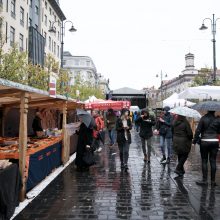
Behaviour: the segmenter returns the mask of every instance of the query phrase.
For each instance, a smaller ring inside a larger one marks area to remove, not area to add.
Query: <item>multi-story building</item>
[[[65,53],[64,51],[63,62],[63,68],[66,69],[70,70],[71,74],[70,79],[71,77],[70,84],[71,85],[73,85],[77,76],[79,76],[83,82],[86,82],[92,86],[97,87],[99,87],[103,92],[103,94],[107,94],[110,90],[109,85],[109,80],[105,79],[100,73],[97,73],[97,70],[95,65],[93,61],[90,57],[86,56],[73,56],[70,52],[66,51]]]
[[[2,31],[2,35],[4,40],[4,45],[3,49],[6,51],[16,43],[18,44],[20,51],[27,51],[29,59],[33,64],[38,64],[43,66],[44,64],[45,55],[49,53],[53,55],[56,60],[60,62],[60,58],[61,38],[60,34],[61,32],[61,24],[66,18],[61,9],[58,0],[0,0],[2,23],[1,27]],[[56,33],[48,31],[52,27],[56,28]]]
[[[71,71],[71,75],[70,77],[71,79],[70,84],[73,85],[75,80],[76,75],[77,76],[80,76],[83,81],[90,82],[90,84],[95,86],[96,85],[98,84],[98,76],[96,68],[91,58],[87,56],[74,56],[69,52],[64,52],[64,54],[63,61],[64,59],[63,65],[64,69],[67,69]]]
[[[194,66],[194,55],[190,53],[189,53],[185,55],[185,60],[186,64],[185,68],[179,76],[172,79],[171,80],[163,81],[162,86],[163,87],[158,89],[161,90],[161,93],[163,96],[165,98],[169,96],[175,92],[179,93],[183,91],[190,86],[194,78],[198,73],[198,71]]]

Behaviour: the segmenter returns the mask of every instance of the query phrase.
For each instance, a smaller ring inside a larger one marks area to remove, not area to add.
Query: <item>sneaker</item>
[[[98,153],[102,151],[102,148],[100,146],[97,150]]]
[[[208,186],[208,182],[206,180],[202,180],[200,181],[196,181],[196,184],[202,186]]]
[[[166,161],[166,157],[164,155],[163,157],[160,161],[160,163],[165,163]]]

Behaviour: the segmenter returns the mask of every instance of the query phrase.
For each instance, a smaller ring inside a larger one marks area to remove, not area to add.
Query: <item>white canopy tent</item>
[[[86,103],[99,102],[104,101],[106,100],[96,98],[93,94],[93,96],[89,96],[89,100],[88,98],[85,102]]]
[[[220,100],[220,86],[200,86],[196,87],[190,87],[185,90],[179,94],[179,98],[190,99],[197,99],[201,100],[206,99],[206,100],[211,99],[215,99]]]
[[[164,100],[163,101],[163,107],[168,106],[171,108],[177,107],[180,106],[187,106],[189,107],[194,105],[196,103],[191,102],[181,98],[178,97],[180,96],[176,93],[173,93],[171,96]]]

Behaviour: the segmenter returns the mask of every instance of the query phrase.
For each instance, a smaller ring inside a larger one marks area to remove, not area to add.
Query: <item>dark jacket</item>
[[[166,122],[161,122],[158,120],[157,122],[156,129],[160,131],[159,132],[160,136],[165,136],[165,138],[172,138],[172,131],[171,127],[173,122],[173,118],[171,114],[169,113],[164,114],[161,118]]]
[[[190,152],[191,148],[192,141],[193,137],[193,133],[189,123],[186,118],[180,118],[176,120],[175,120],[172,127],[173,135],[173,147],[175,151],[177,154],[188,153]]]
[[[213,123],[216,118],[214,114],[209,112],[201,118],[195,132],[193,143],[193,144],[200,143],[200,138],[203,139],[210,139],[217,138],[217,132],[209,126]]]
[[[121,144],[126,142],[125,133],[126,132],[127,132],[128,140],[129,145],[131,142],[131,135],[130,131],[132,128],[132,124],[130,118],[127,119],[127,124],[129,128],[130,129],[126,130],[123,127],[123,123],[121,118],[118,118],[116,123],[117,139],[118,144]]]
[[[84,153],[86,152],[86,145],[92,146],[93,138],[93,130],[90,126],[88,129],[84,123],[83,122],[80,126],[79,132],[77,132],[78,135],[78,139],[76,153],[76,157],[75,164],[79,167],[85,167],[87,166],[83,160]]]
[[[150,116],[148,116],[145,118],[139,117],[136,121],[140,126],[140,132],[139,134],[141,138],[143,138],[147,139],[153,136],[152,127],[153,126],[155,125],[155,121],[154,117]]]

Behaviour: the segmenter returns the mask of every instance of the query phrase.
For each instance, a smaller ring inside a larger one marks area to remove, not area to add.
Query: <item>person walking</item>
[[[178,163],[174,172],[179,176],[181,177],[185,174],[184,165],[184,164],[188,157],[189,153],[191,149],[192,141],[193,137],[193,133],[189,123],[185,116],[177,115],[176,119],[173,124],[172,128],[173,138],[173,148],[178,157]]]
[[[115,143],[115,129],[116,125],[117,117],[114,112],[113,109],[109,109],[106,116],[106,120],[107,128],[109,136],[110,142],[110,146],[113,146]]]
[[[134,114],[134,119],[135,129],[138,133],[139,132],[140,126],[138,122],[137,122],[140,116],[141,116],[140,112],[135,111]]]
[[[76,150],[76,157],[75,164],[77,167],[77,171],[84,171],[88,170],[90,165],[88,165],[84,159],[84,154],[85,156],[86,151],[91,151],[92,155],[93,153],[92,145],[93,141],[93,129],[95,125],[95,123],[92,117],[89,113],[83,112],[83,110],[80,110],[80,115],[78,115],[79,119],[81,123],[79,130],[75,133],[78,134],[78,140]]]
[[[141,115],[136,121],[140,126],[140,132],[139,134],[141,138],[143,154],[144,154],[144,161],[150,163],[151,152],[152,144],[152,139],[153,133],[152,128],[155,124],[155,120],[154,117],[150,116],[149,112],[147,110],[143,110]],[[147,146],[148,152],[146,152],[146,144],[147,142]]]
[[[216,186],[215,178],[216,172],[216,159],[219,145],[218,134],[220,130],[220,125],[219,118],[215,117],[215,112],[213,111],[208,111],[200,120],[195,132],[195,135],[193,141],[193,143],[194,147],[196,143],[200,144],[200,151],[202,162],[202,176],[203,176],[202,180],[195,181],[197,185],[206,186],[208,185],[208,160],[209,160],[211,168],[211,186]]]
[[[128,168],[129,149],[131,142],[131,135],[130,130],[132,129],[132,125],[129,113],[130,112],[126,109],[122,109],[121,114],[121,116],[117,119],[116,126],[117,135],[117,139],[120,155],[121,169],[127,172]]]
[[[103,122],[97,110],[93,110],[92,113],[92,115],[94,119],[96,125],[94,129],[93,130],[93,147],[94,147],[96,152],[101,152],[102,150],[101,146],[100,148],[101,134],[102,130],[103,132],[104,126]]]
[[[159,161],[162,163],[170,163],[171,152],[172,138],[172,131],[171,127],[173,120],[173,118],[169,111],[170,109],[170,107],[166,106],[164,109],[163,115],[161,116],[157,122],[157,123],[156,127],[159,132],[160,140],[160,147],[163,155],[161,160]],[[168,154],[166,159],[165,146],[167,147]]]
[[[38,110],[35,115],[35,117],[32,123],[32,127],[34,134],[34,136],[42,136],[43,130],[41,122],[42,121],[41,119],[42,117],[40,112]]]

